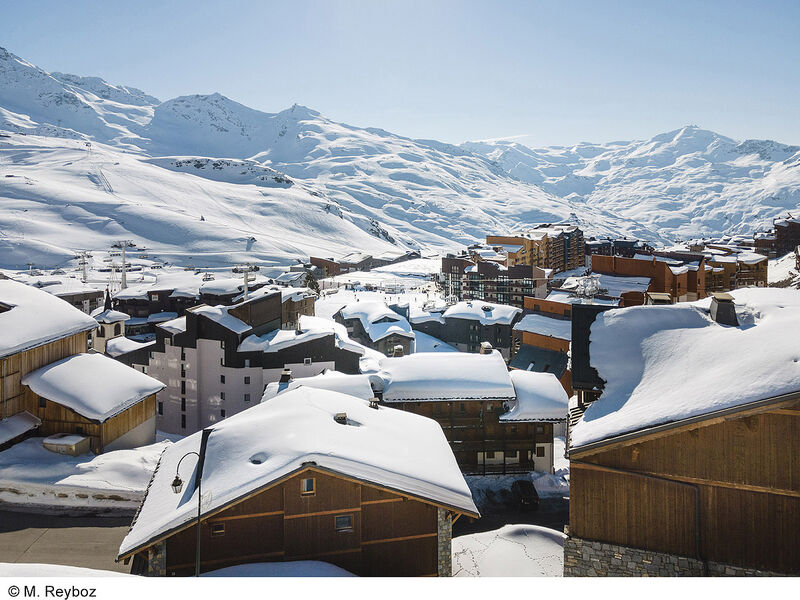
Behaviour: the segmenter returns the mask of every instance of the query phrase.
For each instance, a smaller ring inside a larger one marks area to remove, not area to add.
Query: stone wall
[[[446,509],[437,508],[437,553],[438,577],[448,577],[452,576],[452,527],[451,515]]]
[[[564,576],[644,576],[686,576],[691,577],[706,576],[778,576],[782,574],[710,562],[705,563],[699,559],[639,549],[613,544],[587,540],[568,535],[564,545]]]
[[[148,557],[147,576],[151,577],[160,576],[166,576],[166,543],[162,541],[148,548]]]

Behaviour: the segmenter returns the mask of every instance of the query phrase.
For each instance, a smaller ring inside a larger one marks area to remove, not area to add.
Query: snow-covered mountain
[[[704,212],[702,199],[683,198],[677,183],[687,178],[695,190],[731,185],[725,174],[757,192],[766,186],[765,164],[770,162],[770,178],[788,188],[797,175],[796,156],[785,164],[782,177],[774,165],[776,157],[791,154],[778,144],[742,150],[739,161],[726,172],[700,177],[703,159],[674,147],[669,155],[667,140],[534,150],[511,144],[469,143],[460,147],[429,140],[411,140],[379,129],[355,127],[331,121],[316,111],[297,105],[275,114],[254,110],[218,94],[184,96],[163,102],[135,88],[110,84],[98,78],[49,73],[0,48],[0,266],[16,267],[32,262],[48,267],[65,261],[74,250],[106,247],[114,240],[128,238],[179,264],[218,265],[251,260],[279,266],[310,254],[330,256],[357,249],[375,253],[391,249],[451,250],[495,233],[538,222],[576,221],[590,234],[620,234],[667,242],[678,232],[689,231],[683,221],[665,213],[672,206],[680,216],[689,211],[700,235],[719,219],[717,203]],[[637,206],[630,193],[653,185],[640,174],[670,167],[661,177],[674,179],[671,195]],[[718,232],[741,230],[755,218],[751,211],[736,218],[728,195],[717,193],[729,219],[721,223]],[[773,207],[775,215],[784,207],[783,199]],[[607,165],[596,157],[611,153]]]
[[[570,147],[531,148],[511,142],[468,142],[461,147],[490,158],[509,174],[523,181],[534,184],[561,198],[584,202],[588,206],[601,207],[618,215],[634,219],[672,238],[686,238],[723,233],[746,234],[764,227],[771,227],[772,218],[796,209],[800,203],[800,146],[790,146],[767,140],[748,140],[741,142],[692,125],[644,141],[614,142],[606,144],[584,143]]]

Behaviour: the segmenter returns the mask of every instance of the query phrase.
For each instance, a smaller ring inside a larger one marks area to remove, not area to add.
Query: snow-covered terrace
[[[368,401],[331,391],[301,386],[226,419],[215,426],[208,438],[202,472],[202,490],[208,499],[201,508],[204,514],[214,513],[234,501],[274,483],[308,463],[372,484],[400,491],[412,497],[426,499],[471,515],[478,515],[472,496],[442,430],[435,421],[411,413],[384,407],[370,408]],[[189,451],[200,451],[202,432],[198,432],[167,447],[154,474],[141,508],[119,550],[120,557],[128,555],[168,532],[189,524],[195,519],[198,503],[195,479],[197,468],[189,475],[193,463],[186,461],[183,466],[186,483],[182,494],[175,494],[170,485],[179,460]],[[348,424],[337,423],[334,418],[337,413],[347,413]]]
[[[571,433],[572,447],[579,447],[619,435],[800,391],[800,363],[798,351],[800,336],[800,291],[792,289],[746,288],[732,291],[739,323],[737,327],[721,325],[712,320],[709,313],[711,298],[689,303],[659,306],[633,307],[601,313],[590,328],[590,361],[606,384],[601,397],[590,405]]]

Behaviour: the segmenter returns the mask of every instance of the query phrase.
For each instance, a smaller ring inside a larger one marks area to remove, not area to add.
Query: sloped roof
[[[0,280],[0,358],[34,348],[81,332],[93,330],[97,327],[97,321],[65,301],[42,290],[8,279]]]
[[[431,419],[386,407],[370,408],[367,401],[340,393],[301,386],[226,419],[215,426],[208,437],[202,470],[203,514],[212,513],[313,463],[314,467],[335,472],[474,515],[478,513],[467,485],[440,426]],[[195,478],[197,471],[196,462],[184,461],[182,476],[186,482],[182,494],[175,494],[170,486],[179,461],[187,452],[200,451],[202,432],[197,432],[167,447],[154,474],[138,514],[119,551],[121,557],[146,546],[154,539],[191,524],[196,517],[198,502]],[[342,412],[347,414],[348,424],[338,424],[333,417]]]
[[[513,370],[510,374],[517,397],[508,412],[500,415],[499,420],[504,421],[557,421],[566,420],[569,398],[559,380],[551,373],[547,373],[517,370]]]

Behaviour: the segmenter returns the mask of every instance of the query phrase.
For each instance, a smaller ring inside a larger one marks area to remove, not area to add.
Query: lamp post
[[[197,533],[196,550],[195,573],[195,577],[199,577],[200,573],[200,544],[201,536],[200,532],[201,518],[201,504],[202,494],[200,473],[198,468],[197,478],[198,490],[198,500],[197,521],[196,525]],[[179,473],[179,469],[182,462],[187,456],[194,455],[198,457],[198,466],[199,468],[200,453],[192,451],[187,453],[180,459],[176,468],[176,474],[171,486],[175,494],[179,494],[183,486],[183,481],[180,477]]]

